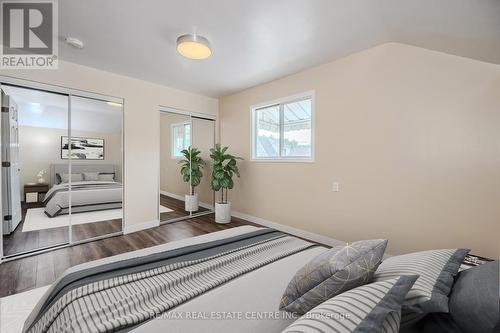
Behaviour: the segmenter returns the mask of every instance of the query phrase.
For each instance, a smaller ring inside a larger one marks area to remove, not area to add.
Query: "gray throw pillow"
[[[319,255],[308,263],[297,272],[288,285],[282,297],[280,305],[280,309],[299,314],[303,314],[319,304],[341,293],[369,282],[382,259],[387,245],[387,240],[369,240],[359,241],[345,245],[335,247]]]
[[[99,179],[99,173],[97,172],[84,172],[83,174],[85,182],[86,181],[98,181]]]
[[[402,276],[397,278],[365,285],[349,290],[322,303],[310,311],[286,328],[283,332],[292,333],[343,332],[386,333],[397,333],[399,330],[401,307],[406,295],[418,276]]]
[[[442,249],[440,250],[434,250],[418,252],[387,258],[379,266],[374,276],[374,281],[381,281],[393,278],[402,275],[419,275],[419,277],[406,297],[405,303],[403,305],[403,311],[402,326],[411,324],[422,318],[425,314],[435,312],[448,312],[448,296],[454,281],[454,277],[458,272],[460,266],[469,250],[465,249]]]
[[[464,333],[487,332],[492,332],[495,326],[499,321],[499,261],[494,261],[460,272],[453,287],[450,297],[449,306],[450,315]]]
[[[76,174],[71,174],[71,181],[74,182],[79,181],[83,181],[83,175],[80,173],[74,173]],[[69,181],[69,174],[65,174],[61,173],[62,174],[57,174],[59,175],[60,183],[68,183]]]

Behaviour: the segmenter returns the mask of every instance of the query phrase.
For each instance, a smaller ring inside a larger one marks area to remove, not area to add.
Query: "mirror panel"
[[[215,143],[215,121],[213,120],[195,117],[192,117],[193,139],[192,146],[196,148],[200,151],[200,156],[205,163],[201,171],[203,175],[199,185],[195,187],[195,191],[198,196],[199,204],[198,210],[192,213],[201,213],[213,210],[214,204],[214,193],[210,186],[210,181],[212,170],[210,155],[210,149],[214,147]]]
[[[71,172],[75,177],[72,183],[71,196],[71,206],[72,242],[76,242],[121,232],[123,213],[122,206],[123,196],[122,173],[122,138],[123,104],[75,96],[70,96],[71,126],[70,138],[63,137],[61,155],[63,159],[70,161]],[[71,142],[71,149],[67,143]]]
[[[185,198],[190,192],[190,186],[189,182],[184,181],[181,171],[181,165],[179,162],[186,159],[180,151],[188,148],[191,144],[192,136],[191,117],[185,115],[168,112],[160,112],[160,186],[159,211],[160,221],[164,222],[190,216],[190,212],[186,210]]]
[[[55,166],[58,165],[57,172],[65,178],[69,173],[68,161],[61,160],[60,150],[61,136],[68,136],[68,96],[60,94],[2,84],[2,111],[1,115],[2,137],[2,209],[3,255],[10,256],[69,243],[69,215],[60,213],[69,206],[69,183],[60,184],[56,181]]]

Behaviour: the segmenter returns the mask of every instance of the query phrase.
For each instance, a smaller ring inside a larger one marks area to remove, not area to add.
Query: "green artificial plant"
[[[221,144],[216,144],[214,148],[210,149],[210,156],[213,161],[213,166],[211,182],[211,187],[215,192],[221,191],[221,199],[220,203],[227,204],[228,190],[233,188],[234,184],[233,179],[233,175],[236,174],[239,178],[240,176],[239,170],[237,164],[237,160],[243,160],[243,158],[227,154],[228,146],[221,148]]]
[[[193,147],[189,147],[188,149],[184,149],[180,152],[185,158],[178,163],[181,164],[181,172],[182,178],[184,182],[190,182],[190,195],[195,195],[194,190],[200,183],[203,176],[202,169],[206,162],[198,155],[201,153],[197,148]]]

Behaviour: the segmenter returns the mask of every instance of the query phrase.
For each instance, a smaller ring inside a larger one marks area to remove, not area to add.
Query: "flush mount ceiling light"
[[[185,34],[177,38],[177,51],[183,56],[189,59],[200,60],[208,58],[212,53],[209,42],[206,38],[195,34]]]

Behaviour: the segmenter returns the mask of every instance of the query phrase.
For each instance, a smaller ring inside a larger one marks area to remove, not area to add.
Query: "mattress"
[[[313,258],[328,249],[324,247],[316,246],[291,255],[249,272],[193,298],[156,318],[127,331],[140,332],[273,332],[279,332],[296,319],[291,315],[278,311],[280,299],[288,283],[297,270]],[[263,228],[244,226],[170,243],[99,260],[73,267],[64,273],[52,286],[42,298],[35,309],[34,313],[40,308],[60,280],[65,276],[100,266],[143,257],[196,244],[200,244],[254,232]]]
[[[122,195],[123,189],[121,183],[104,181],[81,181],[71,183],[71,209],[72,213],[84,212],[111,209],[121,208],[122,204]],[[67,214],[69,213],[69,208],[70,196],[69,185],[66,183],[52,186],[46,195],[44,200],[45,210],[45,214],[50,217]]]

